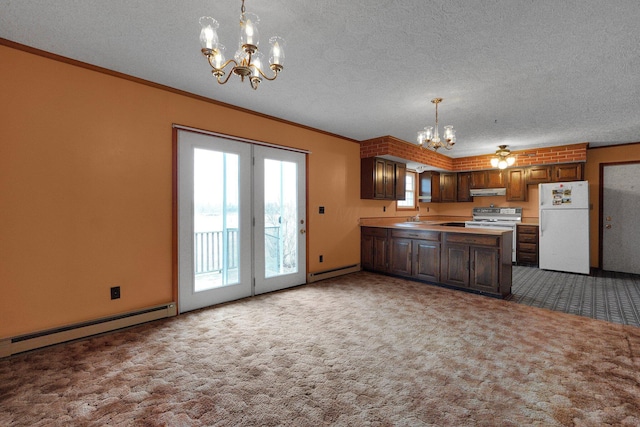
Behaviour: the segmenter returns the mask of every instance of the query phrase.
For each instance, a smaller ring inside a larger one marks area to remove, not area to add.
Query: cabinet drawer
[[[529,225],[518,225],[517,228],[517,232],[520,234],[533,234],[537,235],[538,233],[538,228],[537,226]]]
[[[440,232],[436,231],[424,230],[398,230],[392,229],[391,234],[392,237],[401,238],[407,238],[425,240],[436,241],[440,241]]]
[[[538,239],[538,238],[537,234],[524,234],[518,233],[518,242],[531,243],[537,243]]]
[[[372,236],[383,237],[387,237],[387,229],[385,228],[373,227],[362,227],[361,231],[363,235],[364,234]]]
[[[496,236],[481,235],[465,234],[459,233],[453,234],[445,233],[445,241],[449,243],[454,243],[473,244],[477,245],[498,246],[500,237]]]
[[[534,255],[537,251],[537,244],[533,243],[523,243],[519,242],[518,245],[518,250],[522,252],[533,253]]]
[[[521,252],[519,253],[518,254],[518,262],[523,263],[528,263],[537,264],[538,260],[537,254],[535,253]]]

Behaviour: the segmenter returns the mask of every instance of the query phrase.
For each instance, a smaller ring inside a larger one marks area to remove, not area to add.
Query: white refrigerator
[[[590,274],[589,243],[589,198],[587,181],[576,181],[544,184],[539,184],[539,267],[543,269],[586,274]]]

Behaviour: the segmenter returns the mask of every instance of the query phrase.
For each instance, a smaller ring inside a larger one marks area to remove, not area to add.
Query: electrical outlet
[[[323,261],[323,255],[320,255],[319,258],[319,262],[322,263]]]
[[[319,214],[324,214],[325,212],[325,208],[324,206],[320,206],[319,209]]]
[[[118,299],[119,299],[121,295],[120,290],[120,286],[115,286],[117,287],[111,287],[110,291],[111,299],[111,300]]]

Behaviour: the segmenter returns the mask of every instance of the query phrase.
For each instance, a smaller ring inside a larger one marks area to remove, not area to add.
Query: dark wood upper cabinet
[[[404,200],[405,196],[406,176],[406,165],[385,159],[372,157],[361,159],[361,199],[398,200]]]
[[[560,164],[552,166],[552,178],[553,182],[575,181],[579,181],[583,179],[583,163],[571,163],[569,164]]]
[[[428,171],[420,173],[418,190],[419,202],[472,202],[469,189],[498,188],[506,188],[506,201],[526,201],[528,196],[527,185],[554,182],[575,181],[584,180],[584,163],[571,163],[510,168],[504,170],[496,169],[462,172],[446,172]],[[406,192],[406,165],[394,161],[374,157],[361,159],[361,199],[396,200],[404,200]]]
[[[539,165],[537,166],[531,166],[527,168],[527,184],[533,184],[546,183],[551,182],[551,167],[547,165]]]
[[[406,200],[406,165],[401,163],[395,163],[395,200]]]
[[[440,202],[457,202],[457,173],[440,173]]]
[[[506,169],[507,180],[506,195],[506,201],[526,201],[527,197],[527,193],[526,168],[513,168],[511,169]]]
[[[527,184],[535,184],[555,182],[576,181],[583,180],[584,172],[584,163],[565,163],[567,164],[543,165],[531,166],[527,168],[528,175],[527,180]]]
[[[380,198],[389,199],[395,199],[395,166],[394,162],[384,160],[383,165],[384,171],[383,186],[384,192],[380,194]]]
[[[440,185],[440,173],[433,171],[426,171],[421,173],[420,174],[419,202],[441,202]]]
[[[471,171],[471,188],[475,189],[492,188],[501,188],[505,187],[505,182],[503,170],[495,169],[491,170]]]
[[[474,172],[470,172],[471,176],[471,185],[470,187],[474,189],[481,188],[486,188],[486,171],[472,171]]]
[[[474,198],[470,195],[471,181],[471,172],[458,172],[457,175],[457,202],[472,202]]]

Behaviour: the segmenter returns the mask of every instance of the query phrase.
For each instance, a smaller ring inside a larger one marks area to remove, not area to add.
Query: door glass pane
[[[219,287],[239,283],[238,264],[240,250],[239,239],[239,156],[235,154],[196,148],[194,152],[194,258],[194,291],[198,292]]]
[[[269,159],[265,159],[264,178],[264,215],[265,233],[264,237],[265,251],[265,278],[298,272],[298,242],[297,235],[299,227],[298,221],[297,190],[297,163]]]

